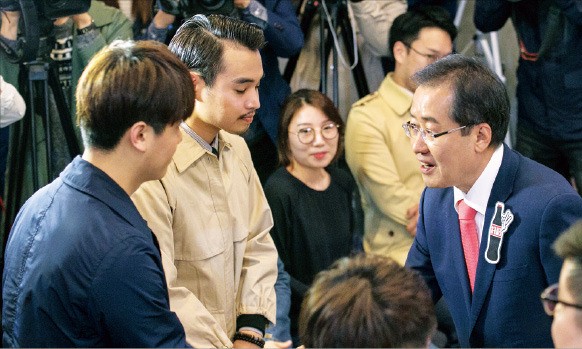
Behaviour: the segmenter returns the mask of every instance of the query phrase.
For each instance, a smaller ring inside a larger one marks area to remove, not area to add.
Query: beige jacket
[[[414,238],[405,229],[406,221],[405,217],[407,209],[418,203],[424,186],[418,163],[412,150],[411,144],[401,125],[410,119],[409,112],[413,96],[394,83],[391,72],[383,81],[378,91],[362,99],[353,105],[348,117],[345,136],[346,160],[357,182],[361,195],[364,214],[364,247],[366,251],[391,257],[403,265]]]
[[[235,332],[237,316],[241,314],[261,314],[274,324],[276,305],[274,286],[277,275],[277,251],[269,233],[273,223],[272,215],[252,162],[249,150],[243,138],[219,131],[219,158],[208,152],[182,130],[182,140],[163,179],[146,183],[131,197],[159,241],[170,297],[170,308],[176,312],[185,329],[188,342],[195,347],[232,347],[231,339]]]

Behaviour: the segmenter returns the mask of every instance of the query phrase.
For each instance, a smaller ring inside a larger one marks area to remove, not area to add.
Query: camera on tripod
[[[233,0],[159,0],[158,4],[163,11],[170,14],[184,18],[188,18],[197,14],[203,14],[207,15],[214,14],[219,14],[232,17],[236,15],[236,10]]]
[[[51,36],[53,25],[53,20],[62,17],[66,17],[86,12],[89,10],[91,4],[90,0],[0,0],[0,10],[7,11],[21,11],[20,24],[23,34],[20,40],[21,49],[17,52],[5,52],[12,61],[29,61],[34,60],[38,57],[41,38],[45,39]]]

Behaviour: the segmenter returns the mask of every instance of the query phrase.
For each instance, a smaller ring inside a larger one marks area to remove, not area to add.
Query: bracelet
[[[77,29],[77,35],[82,35],[86,34],[91,31],[96,29],[97,28],[94,22],[92,21],[90,25],[86,27],[81,29]]]
[[[243,326],[245,327],[241,327],[237,330],[240,332],[241,331],[248,331],[253,332],[262,337],[264,337],[264,333],[259,330],[259,329],[253,327],[247,326]]]
[[[256,345],[260,347],[260,348],[264,348],[265,343],[264,339],[240,332],[236,332],[233,338],[233,343],[237,340],[242,340]]]

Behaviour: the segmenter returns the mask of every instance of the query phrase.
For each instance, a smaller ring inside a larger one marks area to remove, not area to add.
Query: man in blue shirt
[[[55,181],[35,193],[22,208],[15,221],[7,245],[3,278],[3,307],[2,311],[3,345],[9,347],[187,347],[183,328],[176,315],[170,311],[167,289],[157,241],[129,197],[143,182],[163,177],[180,138],[179,123],[193,111],[194,91],[187,68],[163,45],[151,42],[116,41],[93,58],[80,79],[76,93],[78,117],[85,147],[83,155],[74,159]]]

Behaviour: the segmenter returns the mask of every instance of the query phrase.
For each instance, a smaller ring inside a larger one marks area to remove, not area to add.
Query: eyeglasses
[[[316,128],[306,127],[299,129],[296,133],[289,131],[289,133],[297,135],[299,141],[304,144],[311,144],[315,140],[315,136]],[[329,140],[333,139],[337,137],[339,133],[339,125],[334,123],[330,123],[325,125],[319,129],[321,134],[324,139]]]
[[[417,125],[413,124],[409,122],[402,124],[402,126],[407,136],[412,139],[416,139],[420,133],[423,140],[427,143],[431,143],[435,141],[435,139],[444,135],[452,133],[465,128],[469,125],[462,126],[438,133],[435,133],[429,130],[426,130],[417,126]]]
[[[437,60],[447,56],[451,54],[451,53],[443,55],[435,54],[428,54],[420,52],[411,46],[411,44],[403,43],[404,45],[413,51],[417,54],[425,58],[432,63],[433,62],[434,62]]]
[[[553,316],[555,311],[556,306],[559,302],[565,306],[573,307],[578,309],[582,309],[582,305],[565,302],[558,299],[558,284],[553,284],[544,290],[541,295],[541,300],[545,311],[549,316]]]

